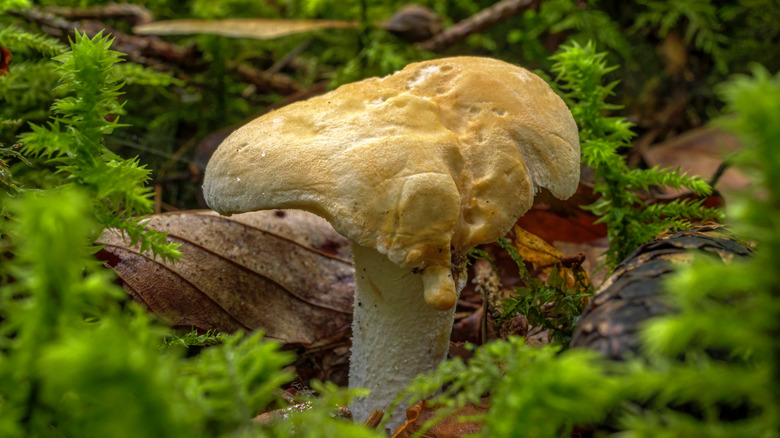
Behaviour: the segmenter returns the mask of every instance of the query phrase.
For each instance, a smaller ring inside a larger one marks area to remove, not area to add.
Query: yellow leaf
[[[539,237],[515,225],[513,243],[524,260],[531,263],[538,268],[552,265],[559,262],[563,259],[563,255],[560,251],[549,244]]]

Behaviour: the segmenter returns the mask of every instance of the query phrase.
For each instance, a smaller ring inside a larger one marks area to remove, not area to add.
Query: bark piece
[[[703,227],[694,229],[676,232],[659,238],[642,246],[618,266],[613,274],[604,282],[583,313],[574,331],[571,346],[592,348],[615,360],[621,360],[640,353],[640,332],[644,322],[653,317],[675,312],[673,308],[664,301],[664,280],[675,270],[675,266],[691,262],[694,252],[714,255],[727,263],[735,257],[746,257],[753,251],[749,248],[715,227]]]

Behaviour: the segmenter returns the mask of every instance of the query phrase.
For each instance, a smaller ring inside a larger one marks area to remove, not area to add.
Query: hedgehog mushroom
[[[454,57],[411,64],[395,74],[344,85],[324,95],[289,105],[260,117],[237,130],[222,143],[207,165],[203,189],[209,207],[223,214],[278,208],[303,209],[323,217],[352,242],[356,272],[350,386],[370,388],[371,394],[351,405],[354,421],[363,421],[373,408],[383,410],[415,375],[433,370],[447,355],[455,305],[465,281],[465,254],[471,247],[501,238],[531,206],[537,187],[545,187],[557,198],[571,197],[579,181],[579,145],[577,127],[565,104],[542,79],[520,67],[489,58]],[[388,425],[397,427],[403,420],[403,409],[398,409]]]

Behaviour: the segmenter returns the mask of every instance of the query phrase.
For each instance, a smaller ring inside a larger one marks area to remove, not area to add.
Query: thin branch
[[[68,19],[78,20],[89,19],[104,19],[108,18],[117,19],[121,19],[129,22],[135,26],[152,22],[155,19],[153,13],[143,6],[125,3],[110,3],[110,4],[86,7],[74,7],[52,6],[46,7],[45,11]]]
[[[460,22],[418,45],[419,48],[430,51],[439,52],[461,41],[472,34],[480,32],[518,13],[523,10],[536,5],[541,0],[502,0],[472,16]]]
[[[77,22],[70,21],[51,13],[32,8],[19,11],[8,11],[11,14],[41,25],[49,33],[63,40],[74,36],[75,28],[92,36],[103,30],[114,38],[112,49],[125,53],[129,61],[164,71],[170,70],[170,64],[194,71],[202,71],[206,65],[194,45],[186,48],[162,40],[154,36],[142,36],[132,35],[107,27],[103,23],[88,20]],[[277,73],[269,73],[246,64],[240,63],[234,63],[229,66],[244,81],[252,84],[262,91],[271,91],[284,95],[290,95],[300,91],[300,86],[287,76]]]
[[[288,76],[278,73],[269,73],[246,64],[240,63],[230,64],[230,68],[236,71],[243,81],[254,85],[262,90],[273,90],[279,94],[284,95],[290,95],[299,91],[300,87]]]
[[[8,13],[41,25],[50,34],[63,40],[73,37],[76,29],[87,33],[90,37],[102,30],[111,34],[114,39],[112,49],[120,51],[126,54],[128,60],[140,64],[164,70],[164,66],[160,66],[160,61],[193,69],[202,68],[202,63],[194,46],[186,48],[163,41],[156,37],[143,37],[135,36],[110,28],[99,22],[86,20],[79,22],[71,21],[51,13],[45,12],[35,8],[9,11]]]

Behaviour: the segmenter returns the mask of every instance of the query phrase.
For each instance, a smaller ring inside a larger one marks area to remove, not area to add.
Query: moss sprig
[[[668,228],[679,229],[691,226],[693,220],[721,219],[721,213],[717,210],[704,207],[701,200],[679,200],[665,205],[653,204],[639,195],[652,186],[666,186],[674,189],[687,188],[697,197],[707,197],[712,191],[711,187],[697,176],[689,176],[678,169],[656,167],[648,169],[629,169],[621,150],[631,147],[632,124],[622,117],[608,115],[610,111],[619,110],[620,106],[607,102],[618,82],[604,83],[605,76],[617,68],[606,64],[606,53],[597,53],[593,44],[581,45],[575,42],[564,46],[550,58],[555,62],[552,68],[560,93],[569,106],[580,129],[582,161],[594,170],[595,178],[594,191],[600,198],[586,208],[601,218],[597,222],[606,224],[610,244],[607,254],[607,264],[613,268],[640,245],[650,240],[660,232]]]
[[[131,245],[139,244],[143,251],[150,251],[166,260],[178,258],[177,244],[166,243],[166,234],[153,230],[146,230],[137,217],[152,212],[151,190],[146,185],[151,172],[136,159],[123,159],[105,147],[104,137],[113,133],[115,129],[122,127],[118,119],[125,112],[120,100],[122,83],[113,68],[121,59],[121,53],[110,50],[112,40],[100,32],[93,39],[77,31],[70,50],[54,58],[60,78],[60,84],[55,91],[63,95],[52,104],[53,119],[45,126],[31,125],[31,131],[21,137],[25,153],[45,158],[56,167],[64,185],[77,185],[88,189],[95,196],[94,217],[106,227],[115,227],[125,231],[131,240]]]
[[[13,48],[16,51],[34,51],[48,58],[63,54],[68,50],[68,47],[55,39],[40,33],[34,33],[17,26],[8,26],[0,31],[0,46]]]
[[[564,274],[557,265],[553,267],[546,282],[532,276],[529,272],[522,257],[515,246],[506,238],[500,238],[499,243],[518,267],[519,276],[523,283],[523,287],[518,287],[505,303],[504,318],[509,318],[519,313],[527,317],[529,327],[540,327],[544,330],[550,330],[550,339],[557,345],[569,345],[574,327],[581,314],[587,302],[586,298],[593,294],[593,287],[584,277],[581,272],[575,271],[574,275],[580,275],[574,285],[569,286]]]
[[[622,416],[622,427],[631,430],[634,436],[774,436],[780,428],[780,397],[776,390],[780,385],[780,343],[776,340],[780,329],[780,274],[776,268],[780,251],[780,204],[777,190],[780,177],[780,74],[771,75],[766,69],[754,65],[752,74],[738,76],[717,88],[726,103],[726,116],[716,123],[737,135],[744,148],[735,160],[752,182],[726,207],[726,217],[735,232],[758,243],[754,252],[749,258],[735,260],[727,265],[705,257],[695,258],[692,265],[679,271],[669,282],[666,299],[677,311],[673,314],[650,321],[643,334],[646,355],[653,359],[629,376],[634,393],[649,405],[645,409],[629,411]]]

